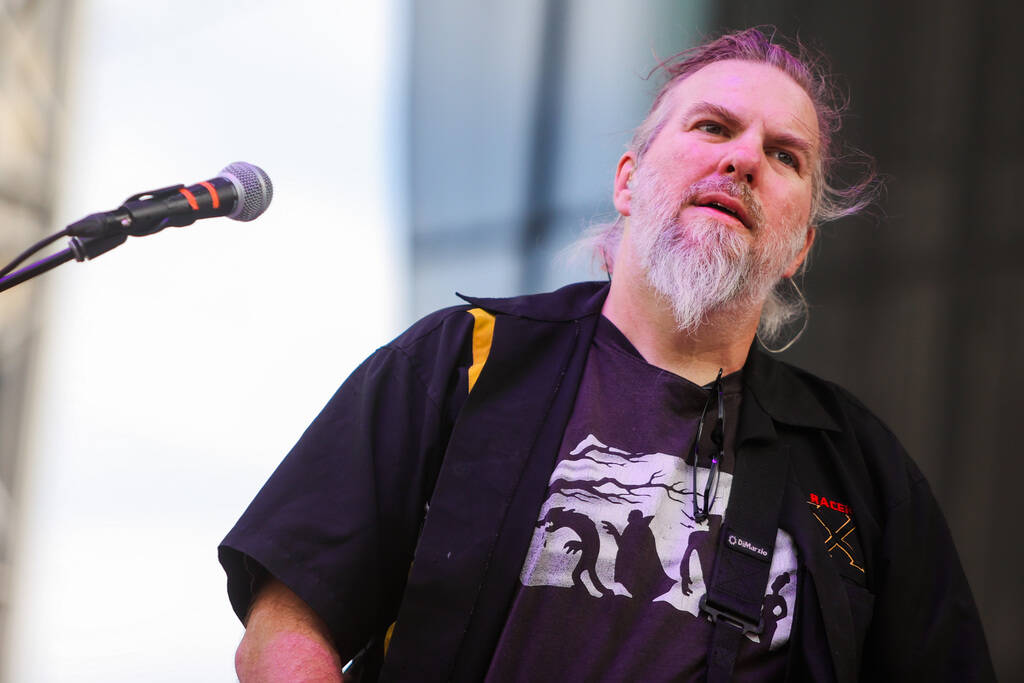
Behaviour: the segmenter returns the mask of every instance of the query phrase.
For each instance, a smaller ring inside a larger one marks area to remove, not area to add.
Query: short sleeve
[[[454,313],[455,326],[450,317],[415,326],[392,344],[375,352],[347,379],[274,472],[219,547],[219,558],[227,574],[229,598],[236,613],[244,621],[253,595],[268,572],[289,587],[327,623],[341,657],[350,657],[389,625],[398,608],[422,520],[424,508],[434,484],[460,396],[464,395],[468,349],[463,318]]]

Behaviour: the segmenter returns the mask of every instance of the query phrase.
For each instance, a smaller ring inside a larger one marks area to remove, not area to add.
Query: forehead
[[[816,152],[819,145],[819,131],[815,107],[805,90],[785,72],[769,64],[740,60],[722,60],[701,68],[675,85],[667,98],[675,116],[683,115],[694,104],[704,102],[724,107],[748,125],[762,123],[770,132],[789,133],[807,139],[813,146]]]

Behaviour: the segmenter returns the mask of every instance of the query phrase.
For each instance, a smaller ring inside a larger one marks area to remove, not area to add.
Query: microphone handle
[[[136,236],[150,235],[167,227],[181,227],[190,225],[199,219],[228,215],[235,209],[238,193],[233,183],[225,177],[218,177],[187,187],[179,185],[134,195],[124,202],[118,211],[127,212],[127,221],[120,220],[125,234]]]

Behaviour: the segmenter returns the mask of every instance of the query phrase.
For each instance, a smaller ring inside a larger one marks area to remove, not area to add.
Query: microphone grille
[[[270,204],[273,197],[273,187],[270,178],[260,167],[244,162],[235,162],[222,169],[220,175],[231,181],[239,195],[238,201],[234,209],[227,217],[242,221],[249,221],[253,220],[262,214]]]

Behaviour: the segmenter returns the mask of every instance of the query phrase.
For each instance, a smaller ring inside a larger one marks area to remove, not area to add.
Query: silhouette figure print
[[[650,527],[653,516],[644,516],[641,510],[635,508],[629,512],[626,525],[621,534],[611,522],[603,521],[602,526],[616,541],[618,548],[615,564],[614,579],[625,587],[634,598],[649,601],[665,593],[674,585],[675,581],[665,573],[658,554],[654,534]]]
[[[707,529],[699,529],[690,533],[688,537],[688,544],[680,564],[680,571],[681,587],[683,594],[688,596],[693,593],[691,586],[693,582],[690,573],[690,562],[692,553],[697,552],[702,571],[705,577],[710,575],[712,561],[709,555],[713,554],[714,548],[710,543],[712,538],[717,540],[722,519],[721,515],[710,515],[707,522]],[[706,549],[702,553],[701,549]]]
[[[574,588],[588,590],[582,580],[582,572],[588,572],[594,587],[603,595],[613,595],[612,591],[604,586],[597,574],[596,563],[600,548],[600,540],[598,531],[592,520],[584,514],[560,506],[550,508],[543,518],[535,524],[538,528],[543,527],[549,532],[562,528],[567,528],[573,531],[579,536],[579,540],[569,540],[562,545],[567,554],[580,553],[580,558],[572,574]]]
[[[777,577],[772,585],[772,593],[766,596],[762,606],[762,619],[765,626],[760,640],[766,648],[770,647],[778,623],[788,615],[788,609],[785,599],[780,594],[782,588],[790,582],[790,572],[784,572]]]

